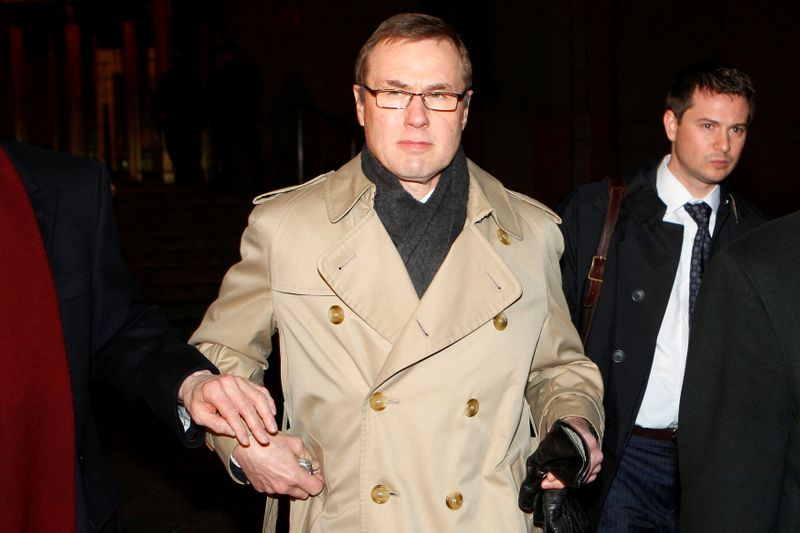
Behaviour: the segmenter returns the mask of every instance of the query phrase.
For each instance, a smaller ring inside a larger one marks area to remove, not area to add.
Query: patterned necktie
[[[697,224],[697,229],[692,248],[690,275],[689,308],[689,321],[691,325],[694,308],[699,291],[702,275],[708,260],[711,244],[711,236],[709,230],[709,221],[712,208],[704,202],[693,204],[687,202],[684,206],[685,209]]]

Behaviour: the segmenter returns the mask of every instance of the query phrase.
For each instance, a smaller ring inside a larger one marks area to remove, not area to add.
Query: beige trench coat
[[[241,241],[242,260],[227,272],[218,298],[191,339],[221,371],[258,379],[267,367],[272,332],[279,330],[282,380],[290,432],[301,437],[322,466],[326,487],[319,496],[291,503],[292,532],[437,532],[519,532],[533,530],[531,519],[517,508],[518,488],[525,474],[525,461],[538,442],[530,437],[530,420],[540,436],[557,419],[571,415],[583,416],[602,434],[602,382],[596,367],[585,357],[560,288],[559,259],[563,246],[556,215],[536,201],[508,190],[470,161],[470,183],[466,224],[422,299],[418,298],[400,257],[372,206],[376,187],[363,175],[358,156],[340,169],[300,186],[259,197]],[[211,443],[227,466],[236,441],[213,436]],[[388,500],[382,503],[381,493],[372,489],[380,484],[389,490]]]

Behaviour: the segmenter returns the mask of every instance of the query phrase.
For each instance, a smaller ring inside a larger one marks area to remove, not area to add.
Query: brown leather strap
[[[583,303],[585,309],[582,330],[582,339],[585,345],[588,338],[597,302],[600,296],[607,258],[609,245],[614,232],[622,200],[625,190],[625,184],[619,177],[609,178],[604,179],[607,185],[609,194],[609,202],[596,254],[593,258],[587,277],[589,282]]]

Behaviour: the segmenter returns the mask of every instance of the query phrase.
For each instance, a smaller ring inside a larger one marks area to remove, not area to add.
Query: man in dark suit
[[[274,405],[266,389],[234,376],[214,376],[219,372],[199,352],[179,340],[159,310],[136,302],[133,283],[120,255],[107,172],[97,162],[7,141],[0,141],[0,249],[4,256],[0,264],[0,354],[3,370],[0,374],[0,482],[0,531],[114,531],[118,491],[105,470],[89,394],[90,382],[103,379],[135,400],[144,400],[187,446],[198,446],[204,441],[200,423],[216,432],[236,436],[243,443],[249,442],[246,424],[261,443],[268,442],[267,430],[275,432]]]
[[[800,216],[799,211],[759,227],[730,245],[712,261],[696,308],[680,408],[681,434],[678,440],[682,489],[681,508],[681,531],[686,533],[745,531],[749,533],[800,531],[800,347],[797,306],[800,299]]]
[[[671,145],[670,155],[630,177],[610,245],[603,286],[585,352],[600,367],[605,385],[606,434],[603,445],[604,465],[597,484],[587,487],[583,495],[600,531],[677,531],[678,503],[677,461],[674,437],[678,422],[678,408],[689,334],[690,302],[695,296],[705,259],[736,237],[764,220],[761,214],[729,190],[724,181],[739,161],[753,112],[754,90],[747,75],[736,69],[709,63],[688,66],[676,74],[667,96],[663,124]],[[562,263],[563,286],[575,325],[580,329],[587,311],[582,305],[588,284],[587,275],[598,245],[609,200],[607,186],[598,182],[579,187],[561,206],[565,247]]]

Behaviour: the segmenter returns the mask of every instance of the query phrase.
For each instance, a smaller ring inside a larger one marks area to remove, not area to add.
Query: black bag
[[[587,475],[590,463],[588,446],[577,430],[565,421],[558,420],[541,442],[538,448],[526,461],[527,475],[521,486],[518,504],[525,513],[533,513],[534,524],[546,532],[563,533],[583,533],[588,531],[588,519],[573,494],[572,490],[581,486]],[[568,488],[557,490],[542,490],[541,482],[548,472],[553,474],[565,484]]]

